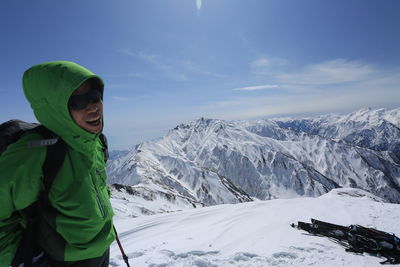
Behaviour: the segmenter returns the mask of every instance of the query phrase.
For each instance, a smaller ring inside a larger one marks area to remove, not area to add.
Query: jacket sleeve
[[[5,152],[0,157],[0,203],[2,203],[2,207],[0,210],[0,219],[8,218],[16,210],[21,210],[28,206],[36,200],[39,192],[42,187],[42,165],[44,161],[46,153],[46,147],[28,148],[27,143],[31,140],[36,140],[41,137],[36,134],[31,134],[21,138],[19,141],[9,146]]]
[[[27,142],[38,138],[37,134],[31,134],[23,137],[15,143],[7,147],[7,150],[0,155],[0,201],[1,205],[0,212],[0,266],[8,266],[13,257],[18,244],[23,227],[25,223],[19,211],[36,201],[38,194],[42,187],[42,172],[41,168],[46,154],[46,147],[28,148]]]

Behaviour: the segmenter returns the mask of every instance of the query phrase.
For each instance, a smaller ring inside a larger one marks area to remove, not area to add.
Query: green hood
[[[94,134],[87,131],[78,126],[71,117],[68,107],[68,101],[73,92],[84,82],[91,78],[95,78],[100,82],[101,92],[103,92],[104,84],[101,78],[85,68],[75,63],[66,61],[53,61],[36,65],[27,70],[23,76],[23,86],[25,95],[30,103],[36,117],[39,122],[62,138],[64,141],[74,149],[87,155],[91,155],[94,150],[95,140],[99,134]]]

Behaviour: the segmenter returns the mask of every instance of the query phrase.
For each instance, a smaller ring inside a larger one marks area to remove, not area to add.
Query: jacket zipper
[[[98,205],[103,218],[105,217],[105,212],[102,205],[101,206],[101,202],[98,190],[96,185],[93,179],[93,177],[94,176],[90,175],[91,176],[91,180],[94,187],[96,193],[96,197],[97,203]]]
[[[107,209],[108,207],[108,211],[112,211],[112,208],[109,201],[109,197],[108,195],[104,196],[106,195],[102,192],[100,192],[102,197],[103,197],[104,201],[103,203],[105,203],[106,207]],[[96,170],[97,175],[100,176],[101,176],[101,170]]]

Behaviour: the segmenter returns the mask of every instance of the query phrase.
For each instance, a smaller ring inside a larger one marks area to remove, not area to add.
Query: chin
[[[99,123],[99,124],[95,126],[94,125],[86,124],[84,128],[86,130],[89,132],[96,134],[100,133],[101,132],[103,128],[103,123],[101,119]]]

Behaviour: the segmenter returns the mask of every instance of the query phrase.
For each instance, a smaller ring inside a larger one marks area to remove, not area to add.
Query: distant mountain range
[[[119,191],[126,191],[133,196],[150,201],[161,201],[167,211],[189,206],[206,206],[227,203],[236,203],[250,201],[255,198],[263,200],[279,198],[291,198],[303,196],[319,196],[335,188],[347,187],[363,189],[393,203],[400,203],[400,109],[388,110],[363,109],[344,116],[330,115],[301,119],[269,119],[254,121],[228,121],[202,118],[187,124],[182,124],[171,130],[162,138],[156,141],[141,143],[129,152],[116,153],[108,164],[109,183],[116,184],[112,190],[117,196]]]

